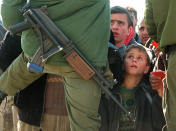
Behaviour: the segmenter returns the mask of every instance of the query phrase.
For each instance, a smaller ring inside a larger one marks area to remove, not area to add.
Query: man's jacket
[[[10,35],[9,31],[8,33],[6,33],[5,37],[1,45],[0,46],[0,69],[3,71],[7,70],[6,69],[10,64],[22,51],[20,42],[21,37],[16,35],[14,36]]]
[[[66,36],[73,41],[78,48],[87,58],[91,63],[97,66],[105,66],[107,62],[108,44],[109,37],[110,33],[110,11],[109,0],[52,0],[31,0],[31,8],[39,8],[44,5],[47,5],[47,9],[48,15],[59,28],[64,32]],[[8,29],[10,25],[14,25],[25,20],[19,10],[26,4],[26,0],[3,0],[1,7],[1,11],[2,21],[5,27]],[[40,40],[38,35],[32,29],[28,29],[30,30],[23,31],[21,36],[22,48],[26,55],[32,57],[36,51],[40,44]],[[56,65],[68,65],[68,64],[63,57],[63,53],[61,52],[48,59],[47,64]]]
[[[161,99],[156,93],[153,97],[153,104],[149,103],[148,99],[147,99],[145,91],[143,89],[144,87],[147,91],[149,89],[144,86],[142,86],[146,84],[142,84],[137,87],[136,88],[135,94],[136,112],[136,122],[135,120],[136,130],[134,131],[161,131],[162,127],[164,126],[165,122],[162,110],[161,101]],[[101,116],[102,121],[102,125],[99,131],[118,131],[119,122],[120,116],[120,108],[109,98],[103,94],[101,100],[99,110],[99,112]],[[120,95],[119,88],[115,87],[112,91],[119,101],[121,101],[121,97]]]
[[[159,43],[161,48],[166,48],[167,46],[171,46],[175,44],[176,44],[176,25],[175,27],[176,19],[175,14],[176,10],[175,5],[176,7],[176,1],[174,0],[146,0],[145,22],[147,27],[149,36],[154,40]]]

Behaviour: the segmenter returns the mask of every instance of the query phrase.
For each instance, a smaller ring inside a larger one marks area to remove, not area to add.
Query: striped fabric
[[[42,117],[41,124],[41,126],[39,127],[31,125],[30,125],[19,120],[18,121],[17,127],[17,131],[70,131],[70,125],[69,120],[67,114],[65,103],[64,87],[62,81],[63,81],[62,77],[56,76],[58,75],[49,74],[47,80],[46,86],[48,87],[46,89],[44,113]]]
[[[47,82],[46,86],[47,86],[46,90],[45,107],[45,113],[50,114],[56,115],[67,116],[66,105],[65,106],[65,101],[64,86],[62,82],[63,80],[63,78],[59,76],[53,74],[49,74],[47,80]]]
[[[41,127],[37,127],[37,126],[30,125],[19,120],[17,126],[17,131],[70,131],[69,121],[67,116],[59,116],[47,114],[44,114],[41,125]]]

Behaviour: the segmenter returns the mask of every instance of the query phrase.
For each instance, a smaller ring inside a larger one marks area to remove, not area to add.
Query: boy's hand
[[[152,73],[151,71],[150,76],[150,80],[149,78],[151,86],[153,90],[157,91],[159,96],[162,97],[163,95],[163,85],[162,78],[153,74]]]

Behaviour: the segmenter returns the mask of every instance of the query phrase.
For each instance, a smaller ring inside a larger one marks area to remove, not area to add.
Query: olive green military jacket
[[[41,7],[43,5],[47,5],[48,16],[52,19],[57,26],[72,40],[78,48],[94,65],[99,66],[105,66],[107,59],[108,45],[110,26],[110,17],[109,0],[31,0],[31,8]],[[22,15],[19,10],[19,9],[23,7],[27,0],[3,0],[2,2],[1,9],[2,21],[5,27],[8,29],[10,25],[16,24],[23,21],[24,19]],[[40,44],[39,36],[31,29],[22,32],[21,43],[22,41],[22,48],[24,52],[27,56],[32,57]],[[55,55],[48,59],[47,64],[54,65],[67,65],[67,63],[63,57],[63,53],[59,51],[59,53]]]
[[[164,48],[171,45],[176,44],[176,0],[146,0],[146,6],[145,17],[145,21],[148,31],[150,37],[154,40],[160,43],[160,47],[163,48]]]

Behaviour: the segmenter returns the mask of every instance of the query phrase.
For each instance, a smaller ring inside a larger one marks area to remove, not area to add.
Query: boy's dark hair
[[[124,55],[123,59],[124,61],[127,55],[130,50],[135,48],[136,49],[140,49],[138,50],[142,51],[146,54],[147,58],[147,65],[150,66],[152,57],[151,50],[148,48],[147,48],[144,46],[140,44],[133,44],[129,46],[128,47],[125,52]]]
[[[127,9],[129,13],[133,13],[137,21],[137,11],[132,7],[126,7],[126,9]]]
[[[127,9],[124,8],[119,6],[115,6],[111,8],[111,14],[121,13],[122,14],[126,14],[127,16],[128,23],[128,27],[133,26],[133,23],[130,15]]]

